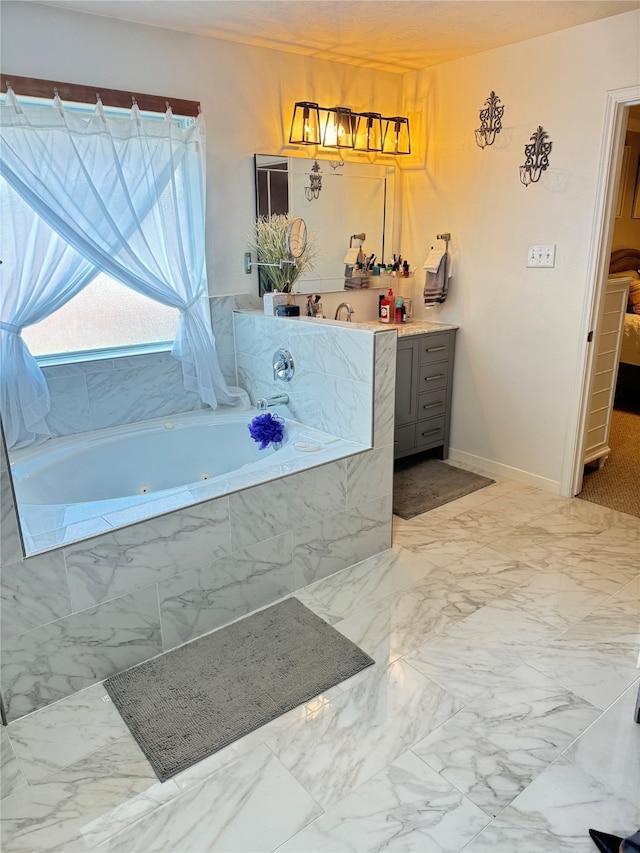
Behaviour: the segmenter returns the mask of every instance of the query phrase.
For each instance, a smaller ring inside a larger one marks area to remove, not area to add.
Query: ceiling
[[[640,0],[37,0],[42,3],[88,13],[295,53],[400,74],[640,8]]]

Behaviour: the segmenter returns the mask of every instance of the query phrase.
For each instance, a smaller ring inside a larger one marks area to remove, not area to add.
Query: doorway
[[[591,263],[594,279],[588,322],[588,341],[594,344],[587,347],[581,389],[571,482],[566,493],[625,512],[640,515],[640,501],[637,470],[631,463],[631,447],[637,448],[640,437],[640,417],[634,384],[630,394],[613,396],[613,388],[603,414],[607,427],[607,439],[611,437],[611,458],[606,465],[584,467],[590,424],[594,423],[590,413],[598,388],[600,360],[599,332],[606,332],[605,324],[611,297],[607,288],[611,250],[632,247],[640,251],[639,187],[635,183],[640,180],[636,138],[640,140],[640,86],[609,93],[605,122]],[[625,329],[620,316],[620,330],[615,357],[614,381]],[[635,503],[626,503],[624,492],[630,489],[635,492]],[[627,144],[633,131],[634,147]],[[626,307],[624,298],[622,314]]]

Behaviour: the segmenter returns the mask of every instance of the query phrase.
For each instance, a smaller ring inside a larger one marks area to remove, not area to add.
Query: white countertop
[[[377,321],[370,321],[358,323],[354,322],[352,324],[354,328],[358,327],[376,331],[385,331],[395,329],[399,337],[409,336],[413,335],[434,333],[452,330],[460,328],[457,324],[438,323],[429,321],[420,321],[416,320],[405,324],[389,323],[384,323]]]

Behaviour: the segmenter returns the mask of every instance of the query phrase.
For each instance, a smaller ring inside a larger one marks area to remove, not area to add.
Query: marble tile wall
[[[61,436],[195,410],[202,406],[199,396],[184,389],[181,364],[168,351],[130,356],[110,358],[42,367],[51,394],[51,409],[47,421],[53,436]],[[254,305],[252,298],[227,296],[211,298],[210,304],[217,351],[223,375],[229,384],[237,385],[232,313],[238,305]]]
[[[215,628],[306,585],[388,549],[391,545],[395,334],[346,331],[346,335],[369,336],[368,344],[359,339],[352,350],[371,364],[368,400],[359,388],[351,397],[366,406],[375,428],[373,448],[358,455],[175,512],[23,559],[12,493],[3,451],[0,478],[2,493],[0,538],[2,655],[0,685],[10,721],[16,719],[128,667]],[[291,333],[287,342],[301,360],[316,356],[316,348],[338,345],[337,340],[319,336],[308,349]],[[366,385],[366,364],[353,360],[350,376],[336,376],[332,387]],[[309,400],[322,371],[299,371],[311,380],[308,397],[301,384],[301,398]],[[364,430],[354,409],[346,418],[346,430]],[[325,363],[337,373],[341,368],[334,349]],[[222,338],[221,349],[228,357],[232,338]],[[320,417],[327,417],[332,407],[323,400]],[[240,334],[250,336],[247,324],[242,320]],[[255,326],[263,328],[262,317],[255,315]]]
[[[253,405],[259,397],[267,397],[284,392],[289,395],[289,404],[277,410],[311,427],[324,430],[345,439],[370,445],[372,433],[373,397],[372,392],[374,335],[367,331],[313,321],[275,317],[258,314],[235,313],[234,322],[239,384],[248,391]],[[274,380],[272,371],[273,355],[280,347],[290,351],[296,366],[291,382]]]

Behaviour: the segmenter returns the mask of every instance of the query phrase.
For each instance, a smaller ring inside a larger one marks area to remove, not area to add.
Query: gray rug
[[[375,662],[361,649],[295,599],[291,598],[107,679],[103,684],[161,782],[169,778],[271,720],[303,703]]]
[[[396,462],[393,485],[393,513],[406,520],[457,499],[463,496],[492,484],[494,480],[460,469],[439,460],[429,458],[417,462],[413,460],[402,460]]]

